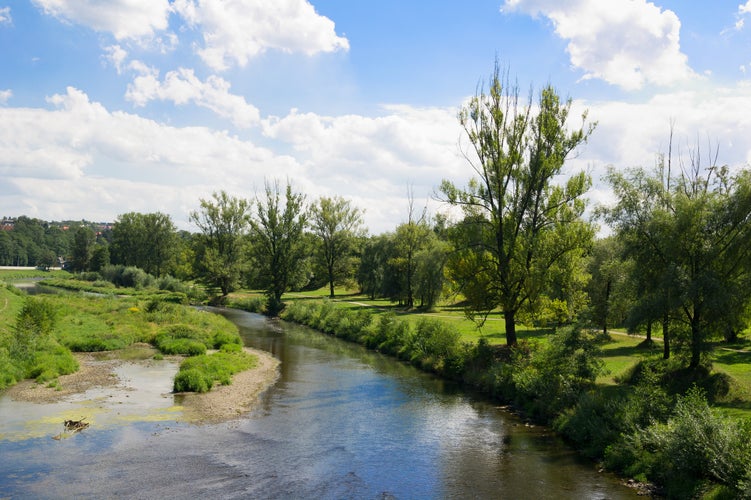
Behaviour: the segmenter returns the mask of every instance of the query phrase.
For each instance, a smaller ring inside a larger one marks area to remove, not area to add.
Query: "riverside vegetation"
[[[605,467],[654,486],[652,493],[674,498],[737,498],[751,495],[751,425],[748,415],[751,404],[751,377],[735,379],[725,372],[695,374],[692,378],[674,376],[681,363],[665,364],[659,359],[660,349],[631,336],[607,334],[576,326],[545,330],[522,327],[519,344],[511,348],[498,344],[497,336],[482,336],[448,307],[433,314],[406,311],[359,295],[334,301],[311,294],[291,294],[282,317],[396,357],[421,368],[461,382],[512,406],[532,420],[552,427],[589,457],[601,462]],[[234,306],[261,312],[263,298],[239,294],[229,301]],[[722,353],[716,361],[722,366]]]
[[[127,295],[142,314],[149,305],[208,300],[213,304],[231,304],[304,323],[392,355],[448,378],[459,380],[513,404],[531,418],[554,427],[588,455],[624,475],[652,483],[667,497],[751,497],[751,345],[747,338],[751,320],[751,169],[717,164],[718,153],[705,157],[698,146],[684,158],[673,158],[673,129],[654,169],[610,169],[606,178],[615,196],[612,205],[596,207],[588,221],[585,196],[593,180],[584,172],[566,174],[565,162],[597,129],[583,111],[579,125],[571,120],[572,100],[561,98],[550,84],[525,99],[514,79],[496,63],[493,74],[459,110],[460,146],[471,176],[464,187],[444,179],[435,193],[451,210],[431,216],[417,210],[410,190],[406,219],[391,232],[369,236],[363,225],[362,210],[340,196],[307,201],[305,194],[266,178],[264,191],[249,199],[216,191],[188,216],[199,232],[178,231],[167,214],[122,213],[109,230],[98,233],[83,221],[66,231],[20,216],[13,231],[0,233],[0,262],[47,264],[60,257],[88,283],[61,281],[54,284],[100,294]],[[161,349],[202,350],[190,329],[145,337]],[[354,303],[336,301],[307,304],[288,294],[320,290],[335,300],[337,285],[359,290]],[[66,345],[46,351],[64,366]],[[606,222],[613,234],[597,239],[597,222]],[[240,300],[235,292],[246,288],[262,293]],[[3,356],[28,352],[9,343]],[[38,372],[27,359],[20,376]],[[169,275],[200,284],[201,288],[187,287]],[[188,379],[203,387],[193,371]],[[8,332],[4,342],[18,341]],[[477,335],[483,326],[493,333]],[[626,331],[646,338],[625,337]]]
[[[167,354],[187,356],[174,380],[174,390],[178,392],[206,392],[217,383],[229,384],[234,373],[255,367],[256,357],[244,351],[237,327],[222,317],[184,305],[187,296],[185,292],[171,292],[147,287],[138,289],[91,284],[85,281],[55,278],[47,283],[69,289],[96,290],[97,295],[74,293],[57,295],[27,296],[11,284],[0,285],[0,390],[29,377],[54,388],[58,376],[75,372],[79,366],[72,352],[116,351],[125,353],[127,348],[139,343],[147,343],[158,349],[157,358]]]

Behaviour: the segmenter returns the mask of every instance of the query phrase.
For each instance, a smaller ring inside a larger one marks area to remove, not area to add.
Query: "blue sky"
[[[496,56],[525,89],[550,83],[599,124],[590,141],[567,163],[567,173],[584,169],[592,175],[591,205],[610,201],[610,192],[601,179],[608,165],[618,168],[654,165],[656,153],[665,152],[670,124],[674,122],[676,150],[686,162],[697,146],[706,164],[710,149],[719,148],[718,162],[742,169],[751,161],[751,0],[706,2],[625,0],[489,0],[424,2],[345,0],[0,0],[0,215],[109,221],[128,211],[169,213],[180,228],[191,229],[187,215],[215,190],[249,198],[263,189],[264,179],[289,180],[312,201],[321,196],[342,195],[363,209],[371,233],[386,232],[407,219],[408,190],[433,213],[445,209],[430,196],[444,177],[464,185],[473,173],[459,152],[463,139],[455,116],[462,103],[491,72]]]

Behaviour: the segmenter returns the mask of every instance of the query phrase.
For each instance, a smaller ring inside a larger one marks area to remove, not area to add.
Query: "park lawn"
[[[715,403],[716,407],[720,408],[725,414],[740,418],[751,419],[751,347],[749,343],[738,345],[716,347],[713,353],[713,368],[730,376],[735,383],[731,385],[730,391],[727,397]]]
[[[373,299],[349,290],[337,288],[335,300],[341,308],[354,309],[370,307],[375,315],[391,312],[413,324],[424,318],[434,318],[452,325],[459,333],[461,342],[475,343],[483,337],[492,345],[505,345],[505,326],[502,313],[496,311],[488,317],[483,327],[479,329],[475,323],[467,318],[461,305],[450,303],[439,304],[433,311],[424,311],[418,308],[408,311],[386,299]],[[713,357],[714,369],[728,374],[736,381],[726,401],[718,401],[715,406],[730,415],[751,418],[751,341],[728,347],[723,344],[716,346]],[[601,346],[605,372],[596,380],[601,389],[616,388],[618,379],[627,373],[629,369],[643,359],[663,356],[660,332],[653,332],[654,345],[651,349],[641,346],[644,336],[627,335],[624,331],[610,330],[610,340]],[[517,333],[519,340],[545,341],[553,330],[549,328],[536,328],[518,324]],[[322,300],[328,298],[328,287],[317,290],[284,294],[283,300],[290,302],[302,300]],[[246,292],[261,296],[263,292]]]
[[[491,345],[506,344],[504,316],[500,311],[495,311],[488,316],[483,326],[479,329],[475,322],[467,318],[462,306],[452,302],[439,303],[433,310],[428,311],[418,308],[407,310],[385,298],[372,299],[355,291],[340,287],[335,289],[335,300],[341,308],[349,309],[370,308],[375,315],[391,312],[415,325],[421,318],[431,318],[438,319],[453,326],[460,335],[460,342],[476,343],[479,339],[484,338]],[[292,292],[283,295],[283,301],[292,302],[303,300],[323,300],[329,298],[329,290],[327,286],[316,290]],[[538,328],[517,324],[517,335],[520,340],[527,339],[543,339],[552,331],[548,328]],[[243,291],[231,294],[235,297],[246,298],[263,295],[261,291]]]
[[[659,356],[661,352],[659,343],[655,348],[649,350],[639,346],[645,340],[639,337],[611,331],[609,341],[601,346],[601,357],[605,364],[605,373],[596,379],[598,384],[613,385],[617,383],[616,380],[621,377],[632,367],[643,359],[655,356]]]

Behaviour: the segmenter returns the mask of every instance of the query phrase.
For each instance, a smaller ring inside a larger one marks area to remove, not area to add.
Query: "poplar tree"
[[[584,173],[575,174],[563,183],[553,182],[561,173],[567,157],[590,136],[594,128],[583,113],[581,125],[572,129],[568,122],[572,100],[562,100],[551,85],[547,85],[540,91],[538,101],[533,104],[532,93],[526,102],[521,101],[519,87],[510,83],[507,72],[502,74],[497,61],[486,90],[482,86],[459,113],[459,120],[469,141],[469,149],[463,152],[475,176],[465,188],[459,188],[445,179],[440,187],[444,200],[463,209],[464,217],[455,232],[457,250],[448,263],[449,272],[467,299],[467,315],[481,322],[497,307],[504,311],[506,343],[513,346],[517,341],[516,328],[517,314],[524,305],[536,300],[547,284],[549,269],[569,253],[590,245],[594,236],[593,227],[582,219],[585,203],[582,197],[591,185],[591,179]]]

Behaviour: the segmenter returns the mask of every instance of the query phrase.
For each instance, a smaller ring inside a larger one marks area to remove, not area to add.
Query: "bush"
[[[713,481],[731,488],[739,497],[751,494],[751,470],[748,465],[751,461],[751,424],[747,421],[736,421],[720,415],[710,408],[703,390],[695,386],[684,396],[679,396],[674,411],[666,423],[655,423],[623,436],[620,440],[607,448],[605,458],[608,466],[633,476],[648,479],[665,486],[670,497],[693,497],[706,481]]]
[[[252,368],[257,365],[257,357],[240,350],[235,352],[224,351],[214,354],[197,356],[186,359],[181,363],[180,370],[175,379],[174,388],[175,392],[205,392],[211,389],[215,381],[225,385],[229,385],[233,374]]]
[[[175,392],[193,392],[202,393],[207,392],[213,387],[213,380],[209,379],[203,372],[197,369],[189,369],[183,370],[181,369],[174,379],[174,385],[173,387]]]
[[[37,351],[45,348],[52,339],[51,335],[57,319],[58,311],[54,304],[49,300],[40,298],[28,297],[16,319],[9,353],[11,357],[24,361],[29,359]]]
[[[602,372],[603,362],[598,356],[598,349],[595,334],[577,327],[567,327],[559,330],[550,339],[548,344],[534,349],[529,357],[519,357],[514,363],[514,371],[512,378],[517,400],[531,415],[545,422],[549,422],[566,409],[573,407],[585,391],[592,387],[598,375]]]
[[[33,360],[30,364],[25,378],[34,378],[38,382],[46,382],[54,379],[61,375],[69,374],[77,371],[80,366],[69,350],[62,346],[58,345],[50,349],[36,353]]]
[[[241,348],[242,346],[242,340],[239,335],[235,332],[221,331],[216,332],[211,340],[211,347],[215,349],[222,349],[224,346],[235,345]]]
[[[240,299],[232,299],[228,305],[233,308],[240,309],[249,312],[261,314],[265,314],[265,300],[262,296],[253,297]]]
[[[103,278],[120,287],[128,287],[138,289],[153,287],[156,281],[155,278],[144,271],[134,266],[111,265],[107,265],[99,272]]]

